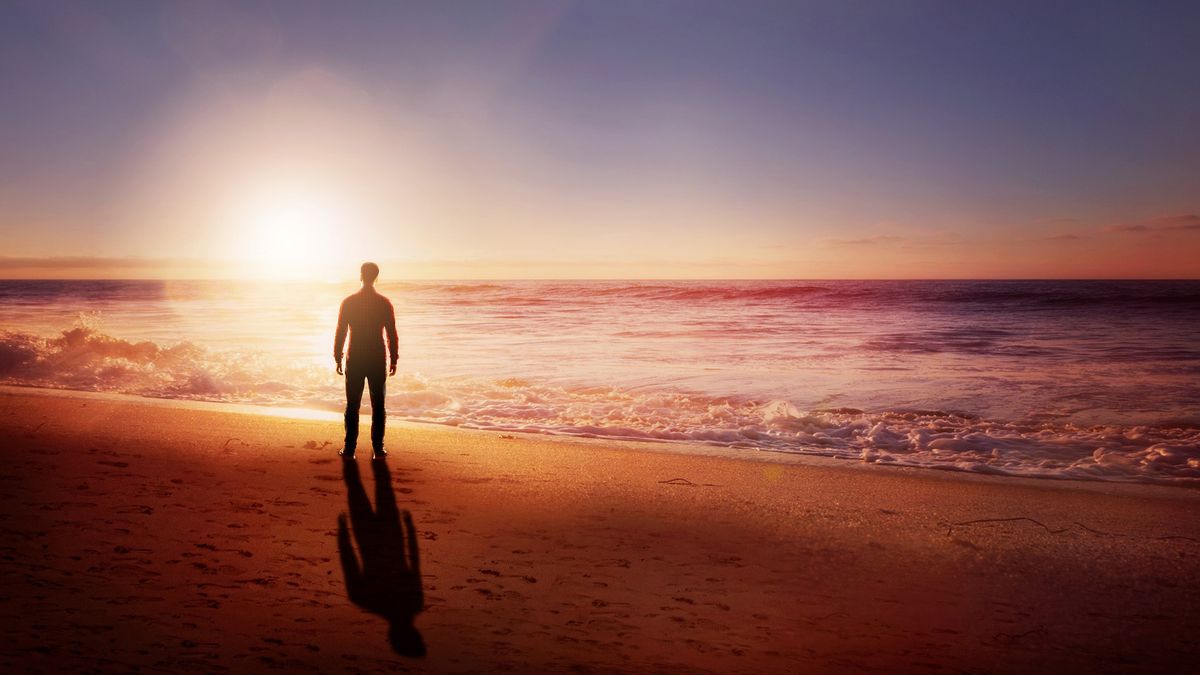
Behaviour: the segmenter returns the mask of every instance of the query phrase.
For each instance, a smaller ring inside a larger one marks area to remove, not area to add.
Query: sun
[[[248,264],[250,276],[279,279],[308,278],[321,275],[324,269],[339,261],[343,243],[350,235],[351,224],[346,205],[331,192],[314,186],[291,185],[259,187],[238,200],[232,235],[235,258]]]

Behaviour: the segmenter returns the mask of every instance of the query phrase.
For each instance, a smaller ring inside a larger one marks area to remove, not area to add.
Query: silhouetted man
[[[348,328],[350,333],[350,344],[345,369],[347,404],[345,412],[345,443],[339,454],[348,459],[354,459],[358,433],[359,412],[365,381],[369,388],[372,410],[371,434],[374,460],[387,456],[384,447],[385,407],[384,403],[386,376],[396,374],[398,355],[398,340],[393,307],[389,300],[375,291],[374,285],[379,273],[379,266],[368,261],[361,266],[362,290],[344,299],[340,307],[334,347],[337,374],[343,374],[343,348]],[[386,355],[391,358],[385,372],[385,348],[383,334],[387,336]]]

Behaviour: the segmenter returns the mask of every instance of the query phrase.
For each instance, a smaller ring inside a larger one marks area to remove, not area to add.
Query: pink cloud
[[[1176,231],[1200,231],[1200,215],[1194,214],[1179,214],[1154,218],[1140,222],[1119,224],[1104,229],[1109,232],[1133,233],[1137,234],[1148,233],[1156,233]]]
[[[900,236],[890,235],[877,235],[868,237],[853,239],[836,239],[830,240],[832,243],[840,245],[850,245],[857,246],[864,245],[897,244],[907,242],[908,238]]]

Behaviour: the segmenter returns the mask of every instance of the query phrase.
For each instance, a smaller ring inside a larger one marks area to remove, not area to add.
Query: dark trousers
[[[345,448],[350,449],[355,448],[357,443],[359,420],[359,412],[365,383],[369,386],[372,414],[371,436],[373,448],[383,447],[385,424],[385,387],[387,376],[386,367],[383,360],[366,364],[347,363],[345,374],[347,404],[345,412]]]

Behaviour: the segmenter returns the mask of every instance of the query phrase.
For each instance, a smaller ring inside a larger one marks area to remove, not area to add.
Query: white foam
[[[669,388],[566,385],[532,378],[427,377],[409,372],[389,381],[388,413],[401,418],[474,428],[646,440],[682,441],[764,451],[819,454],[880,464],[925,467],[994,474],[1062,478],[1200,484],[1200,425],[1186,422],[1158,425],[1084,425],[1057,421],[1036,410],[1018,420],[987,419],[941,411],[804,410],[785,399],[762,400],[735,396],[718,397]],[[144,396],[337,409],[344,403],[342,383],[329,364],[317,371],[307,364],[284,365],[255,353],[208,349],[186,342],[165,345],[117,338],[79,326],[52,338],[10,331],[0,335],[0,383],[131,393]]]

